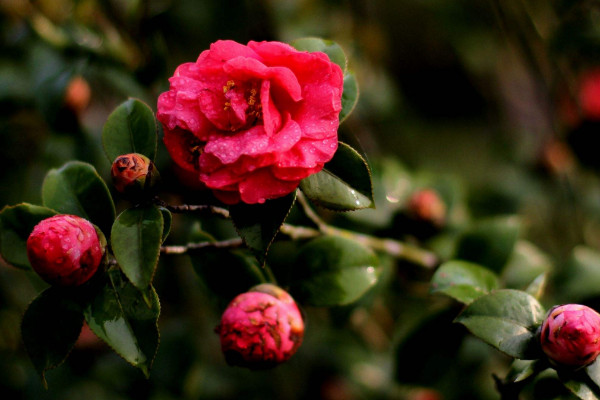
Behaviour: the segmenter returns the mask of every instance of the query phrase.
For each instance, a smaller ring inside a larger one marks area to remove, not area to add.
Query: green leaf
[[[307,197],[321,206],[338,211],[357,210],[374,206],[371,178],[371,173],[366,161],[359,153],[347,144],[340,142],[338,148],[332,160],[327,163],[323,170],[302,180],[299,187]]]
[[[288,195],[277,199],[269,200],[262,204],[252,204],[252,205],[241,203],[231,206],[230,211],[231,218],[238,233],[244,242],[253,252],[261,265],[263,264],[267,253],[270,246],[294,204],[296,197],[296,190]]]
[[[162,207],[158,207],[159,210],[162,214],[164,224],[163,229],[162,235],[161,244],[165,242],[170,232],[172,221],[172,215],[170,211],[166,208]]]
[[[480,221],[469,228],[462,234],[458,242],[455,256],[452,258],[467,260],[481,265],[488,268],[497,273],[499,273],[505,265],[513,252],[519,234],[520,226],[518,219],[512,216],[510,217],[496,217]]]
[[[356,106],[358,102],[359,94],[359,89],[357,81],[354,72],[347,72],[344,76],[344,80],[342,98],[342,109],[339,116],[340,122],[341,123],[350,115]]]
[[[431,282],[431,293],[442,293],[447,295],[464,304],[468,304],[477,298],[492,291],[498,287],[498,278],[493,272],[479,265],[468,262],[456,260],[452,260],[441,265],[434,275]]]
[[[318,52],[316,51],[322,52],[328,55],[330,61],[340,66],[344,74],[346,73],[347,65],[347,58],[343,50],[336,42],[313,37],[306,38],[302,38],[294,40],[291,45],[299,51]]]
[[[96,297],[85,310],[85,318],[92,331],[128,362],[134,366],[140,368],[144,374],[148,375],[158,348],[159,338],[157,322],[160,311],[158,296],[152,287],[140,291],[122,276],[119,270],[115,269],[109,272],[109,279]]]
[[[529,294],[536,298],[536,299],[540,299],[544,293],[548,278],[547,273],[543,273],[534,279],[532,283],[524,290]]]
[[[55,211],[45,207],[24,203],[17,205],[4,207],[0,213],[0,253],[5,261],[18,268],[27,269],[31,268],[27,255],[27,251],[26,242],[34,227],[43,220],[57,214]]]
[[[45,372],[61,364],[67,357],[78,338],[82,327],[84,318],[81,306],[69,296],[67,291],[52,287],[42,292],[29,306],[24,314],[21,326],[22,337],[28,354],[35,368],[40,375],[46,388]]]
[[[541,350],[536,339],[536,331],[543,319],[544,315],[542,307],[536,299],[525,292],[509,289],[496,291],[478,298],[465,308],[455,321],[464,325],[471,333],[497,349],[513,357],[521,359],[532,359],[539,358]]]
[[[160,246],[162,242],[163,224],[163,213],[155,206],[127,209],[120,214],[113,225],[111,233],[111,244],[116,260],[127,277],[138,289],[145,289],[151,284],[159,258]]]
[[[43,182],[42,189],[42,197],[44,206],[54,209],[60,213],[76,215],[86,219],[98,226],[107,235],[115,218],[115,207],[108,188],[93,166],[89,164],[77,161],[70,161],[58,169],[53,169],[48,172]]]
[[[538,360],[519,360],[517,359],[512,362],[511,368],[507,376],[506,380],[514,383],[518,383],[533,378],[541,372],[549,367],[546,361]]]
[[[596,360],[585,368],[585,371],[589,378],[599,387],[600,387],[600,360],[599,362],[597,358]]]
[[[111,164],[118,156],[131,153],[139,153],[144,155],[154,161],[157,149],[157,124],[152,109],[147,105],[138,99],[130,98],[117,107],[109,116],[107,121],[104,126],[102,133],[102,141],[105,152]]]
[[[268,282],[255,258],[249,254],[238,250],[234,250],[211,248],[207,248],[200,251],[190,253],[190,258],[195,271],[199,276],[208,288],[224,302],[228,302],[237,295],[246,291],[253,286]]]
[[[343,305],[351,303],[358,299],[377,282],[379,274],[377,257],[371,250],[352,240],[336,236],[323,236],[312,240],[301,248],[294,266],[291,279],[293,296],[301,302],[316,306],[326,306]]]
[[[559,378],[565,387],[572,393],[580,399],[585,400],[600,400],[600,394],[592,381],[590,381],[587,375],[575,372],[576,373],[560,370],[558,373]]]

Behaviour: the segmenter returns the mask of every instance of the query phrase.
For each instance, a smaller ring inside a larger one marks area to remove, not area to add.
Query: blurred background
[[[435,251],[443,259],[456,258],[456,240],[466,232],[478,232],[475,243],[489,246],[493,257],[507,231],[518,238],[498,269],[504,286],[522,289],[544,271],[551,277],[542,302],[547,307],[562,302],[578,302],[600,307],[600,162],[595,139],[600,133],[600,2],[588,0],[253,0],[0,0],[0,207],[24,202],[41,204],[40,188],[45,172],[73,159],[90,162],[108,182],[110,164],[102,149],[100,135],[108,114],[127,97],[138,97],[155,109],[157,96],[168,88],[168,78],[180,63],[193,61],[217,39],[291,41],[300,37],[316,36],[337,41],[347,53],[361,90],[358,106],[340,129],[340,139],[363,151],[372,167],[377,209],[338,215],[323,213],[328,222],[361,232],[408,241]],[[492,374],[506,376],[511,360],[467,334],[463,327],[451,323],[461,308],[447,298],[428,294],[432,271],[381,255],[381,282],[362,299],[348,307],[308,308],[306,341],[291,361],[271,371],[254,372],[226,366],[214,330],[223,308],[234,294],[231,289],[217,290],[187,257],[162,257],[155,282],[162,303],[160,348],[149,381],[85,330],[66,363],[48,374],[50,389],[45,391],[22,346],[19,329],[21,315],[43,285],[29,274],[0,263],[0,399],[152,399],[405,399],[410,400],[497,399]],[[200,203],[207,197],[182,185],[161,143],[157,164],[163,178],[163,197],[174,203]],[[231,226],[215,220],[202,221],[176,216],[169,244],[181,244],[201,229],[223,239],[235,234]],[[550,373],[525,389],[525,397],[539,399],[570,398]],[[282,241],[274,245],[268,261],[279,277],[284,276],[298,244]],[[419,212],[433,201],[414,196],[424,190],[435,192],[434,211]],[[236,255],[236,262],[251,262],[243,255]]]

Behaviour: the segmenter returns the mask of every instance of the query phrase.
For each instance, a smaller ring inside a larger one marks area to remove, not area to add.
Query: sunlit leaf
[[[445,263],[440,266],[434,275],[431,281],[431,293],[443,293],[463,303],[468,304],[477,298],[492,291],[498,287],[498,278],[493,272],[479,265],[468,262],[457,260],[453,260]]]
[[[465,308],[455,321],[465,325],[471,333],[497,349],[513,357],[521,359],[532,359],[539,358],[541,353],[536,336],[536,330],[543,320],[544,314],[542,307],[536,299],[530,295],[521,291],[507,289],[496,291],[478,298]]]
[[[141,369],[147,377],[158,347],[159,338],[157,322],[160,311],[160,307],[156,293],[153,288],[140,291],[120,275],[119,270],[112,270],[101,291],[85,310],[85,318],[92,331],[129,363]]]
[[[321,171],[302,180],[299,187],[307,197],[319,205],[333,210],[342,211],[356,210],[370,207],[374,205],[370,170],[365,160],[358,152],[348,145],[340,142],[337,150],[332,160],[328,162]]]

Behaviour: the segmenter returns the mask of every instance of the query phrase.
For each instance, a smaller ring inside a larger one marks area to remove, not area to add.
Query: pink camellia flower
[[[43,220],[35,226],[27,241],[27,252],[29,260],[34,270],[46,281],[51,284],[63,286],[78,286],[89,280],[97,270],[102,260],[104,250],[94,226],[88,221],[77,216],[64,214],[54,216]]]
[[[289,359],[296,351],[302,342],[304,331],[304,323],[298,307],[292,297],[286,292],[278,287],[271,284],[261,284],[238,296],[230,303],[222,316],[221,323],[215,330],[220,336],[221,347],[227,362],[232,365],[237,365],[255,369],[260,369],[273,367]]]
[[[140,192],[146,189],[150,189],[153,185],[159,174],[152,161],[147,157],[141,154],[134,153],[118,156],[113,163],[111,169],[111,174],[114,186],[120,193],[133,192]]]
[[[250,42],[244,45],[231,41],[217,41],[201,54],[196,62],[181,64],[170,79],[170,90],[161,94],[158,100],[157,118],[164,126],[164,142],[173,160],[180,166],[197,174],[199,180],[212,190],[216,197],[228,204],[241,202],[252,204],[283,196],[295,190],[302,179],[321,170],[324,164],[332,158],[337,148],[337,133],[343,86],[343,73],[339,66],[331,62],[326,54],[319,52],[303,52],[281,42]]]
[[[587,365],[594,361],[600,353],[600,314],[587,306],[575,304],[569,304],[552,307],[541,327],[541,347],[544,352],[553,363],[564,366],[579,367]]]

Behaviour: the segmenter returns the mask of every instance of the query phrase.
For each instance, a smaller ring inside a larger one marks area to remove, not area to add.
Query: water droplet
[[[78,241],[83,242],[84,238],[84,236],[82,232],[79,232],[77,236]]]
[[[179,103],[176,105],[176,109],[179,110],[183,110],[184,106],[183,108],[183,104]]]
[[[360,201],[358,200],[356,200],[355,203],[358,207],[360,205]]]
[[[397,197],[392,195],[393,194],[389,194],[387,195],[386,196],[386,200],[391,203],[397,203],[401,200]]]

